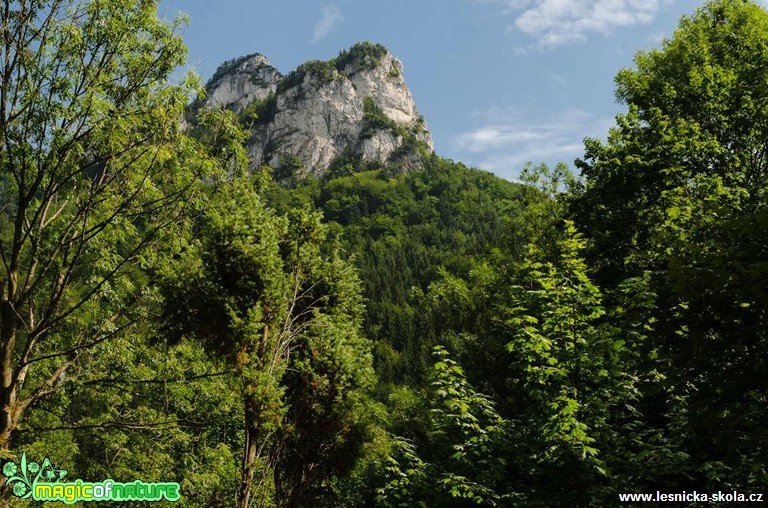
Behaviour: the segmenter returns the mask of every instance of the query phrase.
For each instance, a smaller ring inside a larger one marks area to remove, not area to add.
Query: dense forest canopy
[[[158,20],[156,2],[146,0],[16,1],[1,5],[0,98],[0,447],[2,506],[27,506],[35,475],[69,473],[65,480],[179,482],[182,506],[611,506],[623,492],[758,492],[768,482],[766,408],[768,379],[768,12],[754,0],[711,0],[682,21],[658,49],[637,52],[633,66],[616,74],[616,96],[626,107],[604,141],[588,138],[575,176],[567,166],[526,165],[517,183],[423,152],[418,168],[341,156],[325,174],[290,179],[267,167],[250,171],[244,145],[263,108],[236,115],[233,111],[187,107],[189,94],[205,92],[195,77],[171,84],[185,54],[178,26]],[[333,62],[375,61],[378,46],[363,43]]]

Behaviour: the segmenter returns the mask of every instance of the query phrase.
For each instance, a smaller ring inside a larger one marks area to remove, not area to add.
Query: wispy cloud
[[[321,18],[315,23],[312,43],[317,42],[329,35],[331,31],[344,21],[344,17],[340,9],[334,5],[323,6]]]
[[[518,51],[522,52],[533,47],[550,48],[571,43],[585,41],[590,33],[610,34],[618,28],[650,23],[662,6],[672,0],[494,0],[504,6],[504,12],[514,17],[514,21],[508,27],[508,31],[519,31],[533,38],[536,42]]]
[[[571,164],[574,159],[582,155],[584,150],[583,138],[588,136],[604,138],[613,122],[611,118],[599,118],[589,113],[575,109],[562,112],[543,120],[536,120],[512,108],[495,108],[475,115],[480,125],[455,137],[452,148],[460,159],[509,179],[516,179],[522,167],[528,162],[538,163],[545,162],[552,164],[561,161]]]

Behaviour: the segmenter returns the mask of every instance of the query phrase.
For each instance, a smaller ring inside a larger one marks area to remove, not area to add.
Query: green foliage
[[[45,401],[37,411],[31,413],[28,423],[18,437],[17,447],[36,457],[49,457],[57,466],[69,469],[71,479],[98,480],[111,478],[117,481],[179,481],[186,502],[191,506],[232,506],[237,488],[240,457],[238,451],[242,437],[242,407],[236,394],[237,380],[223,366],[213,364],[197,345],[187,341],[172,348],[153,345],[145,338],[126,337],[96,351],[99,360],[82,367],[77,377],[64,383],[56,397]]]
[[[5,10],[0,15],[14,42],[4,69],[10,105],[2,109],[0,153],[0,358],[3,370],[0,457],[19,462],[22,451],[89,479],[179,481],[187,506],[248,506],[255,500],[274,506],[609,506],[620,491],[752,489],[767,482],[764,398],[768,391],[766,297],[768,86],[768,14],[753,0],[713,0],[684,20],[659,50],[638,53],[634,67],[617,75],[617,96],[629,106],[605,142],[587,140],[580,181],[564,165],[524,167],[520,185],[429,155],[417,137],[422,126],[399,127],[368,96],[363,103],[366,135],[386,129],[403,139],[393,161],[382,168],[345,154],[324,176],[281,187],[269,181],[269,167],[246,175],[245,127],[275,115],[276,95],[249,104],[239,116],[227,111],[201,111],[188,139],[177,126],[195,79],[177,87],[166,83],[185,53],[174,26],[157,21],[154,3],[113,0],[80,4],[19,4],[33,31]],[[322,81],[379,65],[387,53],[381,45],[361,43],[328,62],[309,62],[280,82],[281,91],[302,83],[308,73]],[[285,157],[275,174],[301,172],[301,161]],[[219,68],[213,81],[243,62],[240,58]],[[413,154],[419,155],[423,166],[407,172]],[[102,47],[99,66],[85,65]]]
[[[446,489],[453,498],[469,499],[473,504],[484,504],[495,505],[501,496],[492,488],[504,482],[504,460],[500,455],[508,431],[509,422],[504,420],[497,412],[494,404],[489,397],[475,391],[466,380],[462,368],[452,359],[444,348],[438,346],[433,349],[433,355],[437,360],[433,367],[431,386],[434,393],[431,405],[432,431],[431,442],[439,449],[453,452],[450,456],[451,470],[442,473],[439,481],[441,488]]]
[[[408,440],[400,437],[394,438],[392,450],[385,460],[387,484],[378,491],[377,502],[385,506],[466,506],[466,502],[475,505],[496,506],[501,499],[511,497],[495,491],[505,481],[504,461],[500,456],[508,430],[509,423],[499,416],[492,401],[484,395],[475,391],[466,380],[463,371],[444,348],[438,346],[432,351],[436,361],[432,367],[428,398],[429,417],[427,426],[428,448],[422,452],[425,460],[418,455],[416,446]]]
[[[281,244],[288,235],[288,224],[286,219],[276,215],[261,204],[252,183],[238,177],[225,192],[218,193],[218,200],[209,202],[195,242],[185,247],[177,261],[165,268],[163,289],[166,305],[164,313],[166,318],[165,336],[174,343],[191,334],[204,342],[208,348],[234,361],[237,355],[249,348],[249,342],[263,325],[258,324],[267,311],[271,324],[281,323],[288,311],[290,287],[284,276],[284,264],[280,256]],[[257,327],[252,333],[247,330],[252,326]]]
[[[354,44],[349,50],[342,50],[333,62],[336,69],[340,72],[345,72],[348,66],[352,67],[350,74],[353,72],[372,69],[381,64],[382,59],[386,56],[388,52],[386,48],[380,44],[366,41]]]
[[[0,242],[0,360],[2,364],[0,449],[8,449],[18,428],[24,425],[26,413],[60,390],[65,379],[75,379],[81,368],[93,361],[100,345],[116,343],[146,318],[153,299],[148,272],[173,243],[186,210],[200,202],[202,178],[216,179],[220,169],[201,146],[180,133],[179,122],[190,93],[198,86],[193,76],[176,87],[168,82],[186,54],[179,32],[182,21],[170,25],[156,18],[156,2],[115,0],[103,2],[16,2],[0,11],[7,42],[2,66],[4,99],[0,122]]]
[[[363,101],[363,108],[364,114],[363,119],[366,124],[362,135],[364,138],[366,134],[371,135],[373,131],[385,129],[396,131],[398,127],[397,123],[385,115],[383,111],[376,105],[372,97],[366,96]]]
[[[195,118],[195,125],[189,134],[208,150],[210,156],[214,157],[218,165],[229,175],[241,173],[248,163],[247,155],[243,147],[248,135],[246,131],[241,128],[233,112],[221,109],[205,109],[198,112]]]
[[[544,460],[551,460],[550,453],[574,453],[585,458],[594,458],[598,451],[593,446],[595,438],[587,434],[587,428],[597,429],[583,421],[580,415],[586,396],[581,385],[595,384],[601,373],[607,377],[608,371],[603,368],[603,358],[599,351],[606,340],[596,329],[593,323],[604,314],[599,290],[587,279],[585,263],[578,256],[584,245],[583,241],[576,233],[572,224],[568,224],[565,237],[560,246],[561,253],[558,262],[544,264],[536,261],[537,253],[532,249],[521,266],[523,286],[513,286],[512,310],[505,318],[514,335],[507,346],[513,357],[514,364],[523,372],[524,386],[537,400],[536,418],[546,423],[538,431],[543,442]],[[577,375],[586,377],[578,380]]]
[[[308,74],[323,82],[329,82],[338,78],[341,73],[347,72],[348,74],[359,71],[372,69],[381,64],[382,59],[388,52],[384,46],[368,42],[362,42],[354,45],[348,50],[342,50],[336,58],[327,61],[315,60],[305,62],[277,83],[277,94],[297,86],[302,83]],[[351,65],[351,70],[346,68]]]
[[[211,77],[208,82],[209,86],[214,84],[224,76],[229,74],[240,66],[244,62],[259,54],[256,53],[242,56],[228,60],[219,65]]]
[[[524,206],[520,214],[511,219],[510,228],[515,252],[523,253],[528,242],[543,251],[545,257],[550,258],[556,255],[557,241],[561,237],[562,227],[561,219],[565,216],[567,208],[566,201],[577,185],[577,180],[564,163],[560,163],[552,170],[544,162],[534,167],[529,163],[521,170],[520,181],[525,184]]]
[[[366,162],[362,160],[362,156],[353,154],[350,150],[346,150],[341,154],[333,159],[323,174],[323,179],[329,181],[339,177],[350,176],[354,173],[360,171],[373,170],[378,168],[379,164],[374,162]]]
[[[400,137],[401,143],[397,150],[392,154],[391,159],[397,161],[401,158],[410,155],[417,155],[422,159],[426,159],[430,152],[428,146],[422,141],[417,138],[423,125],[423,120],[415,127],[407,128],[398,124],[387,116],[375,103],[372,97],[366,97],[363,99],[364,121],[364,126],[360,136],[363,138],[371,138],[377,130],[388,130]]]
[[[391,61],[391,67],[389,72],[388,75],[390,78],[396,79],[401,77],[401,73],[397,64],[396,60],[393,58]]]
[[[295,87],[301,84],[308,74],[323,83],[332,81],[338,78],[339,76],[333,61],[328,61],[312,60],[302,64],[296,69],[292,71],[277,83],[276,91],[278,94]]]
[[[299,73],[310,74],[323,82],[335,80],[338,75],[332,62],[325,61],[313,60],[301,64],[297,70]]]
[[[171,342],[192,336],[234,368],[241,381],[239,391],[244,407],[246,436],[239,506],[248,506],[255,493],[262,499],[269,497],[281,503],[302,504],[327,494],[326,480],[351,468],[356,451],[366,439],[367,393],[374,381],[368,342],[359,335],[361,306],[358,281],[348,265],[334,255],[324,259],[319,253],[325,233],[318,214],[294,209],[289,220],[266,208],[258,196],[259,184],[244,176],[221,188],[206,208],[195,239],[164,269],[163,280],[165,334]],[[272,477],[273,491],[254,493],[256,488]]]
[[[271,93],[263,99],[256,99],[247,105],[243,109],[238,115],[238,119],[241,124],[247,128],[251,128],[255,125],[262,125],[271,122],[274,118],[277,112],[277,99],[275,93]]]
[[[284,155],[279,158],[279,163],[273,174],[275,180],[284,184],[285,185],[294,185],[306,178],[306,174],[303,161],[298,156],[292,155]]]
[[[566,499],[579,482],[586,482],[593,489],[599,486],[601,478],[610,477],[613,461],[623,460],[628,450],[616,453],[614,419],[631,418],[625,406],[637,398],[632,372],[634,367],[626,359],[627,343],[622,338],[614,336],[615,329],[600,325],[605,312],[600,291],[590,280],[580,254],[586,244],[571,223],[566,223],[564,237],[557,242],[558,257],[556,261],[543,262],[533,247],[519,269],[518,284],[511,286],[509,308],[504,315],[504,325],[511,333],[507,347],[511,354],[512,379],[524,391],[514,396],[517,407],[525,408],[521,418],[529,423],[521,435],[531,448],[531,457],[541,468],[538,474],[559,479],[550,496]],[[584,504],[597,493],[585,487],[582,492]]]
[[[422,490],[429,480],[427,476],[427,465],[417,454],[414,445],[404,438],[393,438],[392,453],[385,458],[385,473],[389,480],[387,484],[378,490],[376,500],[377,504],[393,507],[428,506],[424,501],[419,499],[424,494]]]
[[[327,481],[345,475],[360,457],[362,445],[370,439],[372,405],[367,396],[375,384],[369,342],[361,337],[358,331],[361,312],[357,284],[349,285],[350,281],[356,281],[348,266],[337,261],[327,269],[336,271],[329,278],[339,278],[334,282],[347,285],[346,290],[337,286],[338,292],[335,297],[342,301],[346,298],[355,299],[355,307],[317,320],[308,331],[285,380],[291,405],[287,415],[288,429],[281,443],[282,451],[276,477],[280,496],[295,503],[305,503],[311,500],[321,500],[331,493]]]
[[[583,225],[590,240],[590,255],[600,280],[614,287],[628,279],[647,278],[653,304],[649,313],[655,322],[647,335],[646,369],[659,371],[660,378],[645,387],[644,411],[650,421],[663,422],[664,439],[677,444],[690,460],[665,483],[685,485],[693,477],[698,485],[745,487],[765,480],[765,459],[754,452],[768,443],[761,417],[755,411],[756,395],[767,390],[763,359],[768,350],[765,317],[767,275],[759,246],[766,244],[766,140],[768,136],[768,73],[768,13],[754,1],[721,0],[708,2],[691,16],[683,18],[676,33],[657,50],[637,53],[634,68],[621,71],[617,77],[617,96],[629,106],[627,114],[619,116],[606,144],[589,140],[585,159],[580,164],[586,178],[584,190],[571,203],[572,216]]]
[[[367,171],[322,182],[312,203],[324,211],[327,220],[340,226],[341,246],[352,257],[360,270],[367,304],[364,325],[367,336],[374,340],[386,340],[402,355],[397,377],[423,377],[435,335],[428,324],[422,321],[417,289],[423,291],[437,278],[441,265],[453,273],[467,273],[472,259],[487,253],[503,241],[504,218],[518,212],[520,187],[487,174],[435,158],[424,168],[392,179],[381,171]]]
[[[601,505],[612,502],[618,490],[643,484],[649,477],[677,472],[687,457],[638,411],[642,383],[658,381],[661,375],[653,371],[641,372],[642,356],[654,352],[646,342],[653,325],[653,297],[646,278],[624,284],[619,307],[606,308],[602,292],[590,279],[582,254],[586,243],[569,221],[562,227],[554,227],[557,219],[541,212],[545,207],[562,214],[564,207],[552,174],[528,198],[531,204],[524,212],[542,231],[533,236],[540,245],[530,245],[524,255],[517,254],[513,242],[505,252],[495,251],[460,277],[444,271],[423,296],[428,327],[459,354],[468,377],[483,391],[498,401],[498,414],[510,422],[507,445],[501,454],[509,482],[496,491],[525,506],[578,505]],[[549,187],[552,199],[542,193]]]
[[[764,199],[763,178],[765,163],[761,154],[764,148],[768,114],[762,98],[766,96],[766,27],[768,16],[756,2],[738,0],[709,2],[692,16],[683,18],[673,38],[666,41],[661,49],[638,53],[635,60],[636,68],[622,70],[617,76],[617,96],[630,107],[628,113],[618,118],[607,144],[589,140],[585,159],[580,165],[590,188],[573,207],[581,221],[594,230],[590,234],[600,255],[600,270],[614,281],[638,266],[631,262],[625,271],[619,265],[634,252],[648,250],[650,237],[646,232],[666,218],[659,205],[663,192],[683,187],[694,177],[719,177],[730,193],[745,193],[743,198],[753,206]]]
[[[431,155],[431,150],[425,142],[417,138],[418,128],[406,129],[399,125],[395,132],[401,137],[401,144],[392,154],[389,158],[395,162],[392,163],[396,165],[405,159],[406,160],[410,157],[416,156],[417,160],[424,161]]]

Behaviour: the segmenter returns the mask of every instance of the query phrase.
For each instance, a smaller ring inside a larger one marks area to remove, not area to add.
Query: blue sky
[[[162,0],[160,15],[170,19],[181,10],[192,18],[183,35],[189,49],[189,65],[207,79],[222,61],[258,51],[284,74],[306,60],[331,58],[357,41],[368,40],[386,45],[403,63],[405,79],[433,135],[437,154],[491,171],[507,179],[514,179],[526,161],[570,164],[583,153],[584,136],[604,138],[616,114],[626,109],[615,102],[613,77],[620,68],[630,66],[636,50],[657,47],[664,36],[670,36],[682,15],[691,13],[703,2],[688,0],[364,0],[256,2],[252,0]]]

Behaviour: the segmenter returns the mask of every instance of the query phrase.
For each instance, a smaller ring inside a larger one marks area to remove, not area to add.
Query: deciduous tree
[[[143,270],[154,262],[153,248],[168,244],[167,234],[182,212],[199,177],[199,168],[190,162],[196,150],[180,132],[179,123],[190,87],[169,85],[169,79],[186,54],[179,33],[179,23],[169,24],[158,19],[155,0],[105,0],[82,2],[59,0],[16,0],[0,5],[0,354],[0,450],[6,451],[27,410],[40,399],[50,395],[75,375],[82,359],[96,362],[94,347],[131,330],[132,324],[145,316],[146,277]]]
[[[663,42],[660,49],[637,53],[634,67],[617,75],[617,95],[630,109],[619,118],[606,143],[588,141],[585,159],[579,164],[586,178],[586,190],[573,201],[572,212],[590,240],[590,259],[594,261],[599,281],[613,287],[626,278],[650,275],[651,290],[655,294],[654,329],[649,335],[649,370],[659,367],[666,381],[648,389],[653,395],[646,406],[648,417],[666,423],[670,438],[683,446],[699,484],[743,486],[766,481],[764,450],[768,443],[768,435],[756,408],[763,406],[768,380],[764,359],[768,353],[766,318],[768,275],[765,264],[765,246],[768,242],[768,12],[752,0],[713,0],[683,19],[672,37]]]

